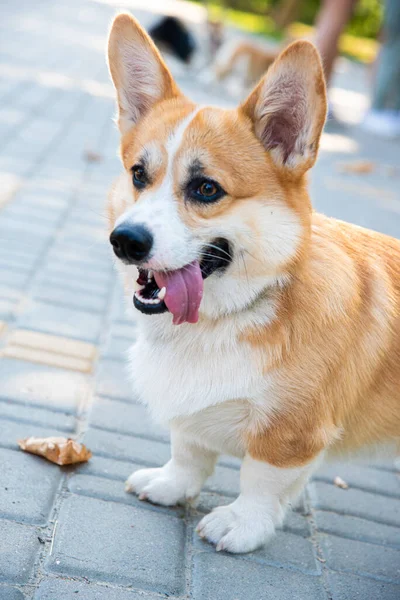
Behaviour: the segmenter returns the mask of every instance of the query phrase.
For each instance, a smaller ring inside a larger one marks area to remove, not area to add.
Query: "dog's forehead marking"
[[[166,152],[167,158],[167,164],[164,179],[170,179],[172,175],[172,171],[174,159],[181,145],[186,130],[197,115],[204,107],[198,107],[181,120],[179,120],[165,142],[154,139],[146,144],[142,151],[142,156],[146,163],[150,171],[157,171],[162,164]]]
[[[193,111],[181,121],[179,123],[176,128],[173,132],[169,137],[166,144],[166,148],[168,156],[168,174],[170,174],[172,169],[174,157],[175,157],[180,147],[186,130],[194,119],[204,107],[200,106]]]

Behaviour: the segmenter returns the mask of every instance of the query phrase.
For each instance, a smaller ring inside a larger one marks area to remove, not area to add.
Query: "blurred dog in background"
[[[194,36],[182,21],[175,17],[167,16],[149,30],[149,34],[162,52],[167,52],[178,58],[185,63],[189,63],[194,55],[197,46]]]
[[[218,82],[233,74],[237,74],[241,77],[244,88],[248,88],[258,82],[278,56],[280,49],[269,49],[263,48],[252,42],[234,42],[222,47],[216,59],[215,68],[215,76]]]

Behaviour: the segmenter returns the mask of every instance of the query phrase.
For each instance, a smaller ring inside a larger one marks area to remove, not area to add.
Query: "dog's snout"
[[[121,224],[114,229],[110,236],[110,242],[117,257],[126,262],[137,264],[147,259],[150,255],[153,244],[153,237],[149,230],[143,224],[131,225]]]

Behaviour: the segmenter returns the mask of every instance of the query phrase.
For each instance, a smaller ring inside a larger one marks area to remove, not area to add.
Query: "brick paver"
[[[127,311],[107,240],[104,210],[107,189],[119,168],[113,94],[104,59],[105,36],[115,10],[113,2],[21,0],[2,4],[0,15],[0,458],[0,600],[154,600],[164,598],[203,600],[398,600],[400,596],[400,479],[392,464],[339,463],[322,467],[269,546],[244,556],[231,556],[216,552],[193,532],[202,515],[217,505],[231,502],[239,490],[239,461],[224,456],[207,484],[196,507],[161,508],[144,503],[124,491],[124,480],[137,467],[162,465],[169,457],[168,433],[153,424],[131,390],[124,357],[136,334],[135,323]],[[398,144],[373,140],[352,129],[330,126],[324,136],[319,163],[310,179],[315,207],[330,214],[400,237],[399,175],[389,168],[397,166]],[[32,435],[73,435],[83,439],[94,453],[90,462],[65,469],[19,451],[16,440]],[[350,121],[365,101],[365,80],[361,67],[346,63],[334,83],[342,117]],[[368,176],[341,174],[339,162],[366,157],[376,163],[376,170]],[[200,102],[210,101],[210,94],[181,68],[177,73],[180,86]],[[229,105],[234,101],[223,92],[211,97],[216,104]],[[132,0],[131,5],[159,9],[161,2]],[[334,487],[333,480],[338,474],[350,485],[347,490]],[[138,10],[137,15],[148,24],[155,16]],[[99,162],[87,161],[87,151],[99,154]],[[347,106],[342,89],[351,89],[351,103]],[[192,4],[190,13],[195,19],[200,7]],[[165,0],[165,10],[175,3]]]

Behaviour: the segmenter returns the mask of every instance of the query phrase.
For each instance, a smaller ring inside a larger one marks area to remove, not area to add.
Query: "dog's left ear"
[[[276,60],[267,73],[240,108],[253,121],[255,133],[278,166],[294,176],[300,176],[315,163],[319,145],[320,136],[325,122],[327,106],[325,82],[321,62],[317,50],[309,41],[299,41],[290,45]]]
[[[136,19],[129,14],[123,13],[114,18],[111,28],[108,43],[108,62],[110,71],[117,94],[119,113],[118,125],[122,134],[131,129],[158,101],[178,96],[180,92],[153,41]]]

